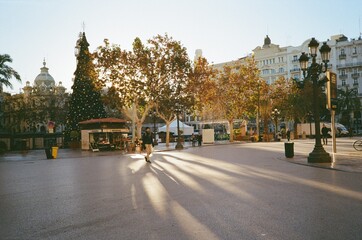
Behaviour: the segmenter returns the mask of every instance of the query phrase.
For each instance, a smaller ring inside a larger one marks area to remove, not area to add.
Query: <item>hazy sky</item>
[[[40,72],[44,57],[51,74],[57,83],[61,80],[69,92],[72,85],[72,78],[75,68],[74,47],[84,21],[86,35],[92,52],[103,43],[103,38],[108,38],[111,43],[119,44],[122,48],[130,50],[133,40],[138,36],[143,42],[158,34],[164,35],[165,33],[179,41],[188,49],[189,56],[192,60],[196,49],[202,49],[204,57],[210,62],[217,63],[233,60],[252,52],[255,47],[262,45],[266,33],[270,36],[272,43],[282,46],[297,46],[310,37],[315,37],[321,41],[327,40],[330,36],[342,33],[351,38],[357,38],[361,33],[362,0],[297,0],[148,0],[0,0],[0,54],[9,54],[13,59],[11,66],[21,75],[22,83],[13,82],[14,90],[5,90],[15,93],[29,81],[32,85],[35,78]]]

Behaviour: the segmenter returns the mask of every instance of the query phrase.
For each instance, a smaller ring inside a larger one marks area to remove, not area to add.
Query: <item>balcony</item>
[[[337,68],[346,68],[355,67],[362,66],[362,62],[357,62],[355,63],[351,63],[341,64],[337,64]]]
[[[351,76],[353,79],[356,79],[360,77],[360,73],[352,73]]]
[[[338,79],[344,80],[348,78],[348,75],[346,74],[341,75],[337,76],[340,78]]]
[[[300,72],[302,70],[299,68],[294,68],[289,71],[291,72]]]
[[[339,59],[346,59],[346,54],[340,54],[339,57]]]

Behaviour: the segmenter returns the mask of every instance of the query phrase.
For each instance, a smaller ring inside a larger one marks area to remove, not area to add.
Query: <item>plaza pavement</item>
[[[357,172],[362,173],[362,151],[357,151],[352,147],[353,142],[361,137],[353,137],[351,138],[348,137],[344,138],[337,138],[337,153],[332,154],[332,144],[329,138],[329,145],[323,147],[331,155],[333,163],[308,163],[307,157],[309,152],[313,149],[314,143],[314,139],[304,139],[292,140],[294,143],[294,158],[286,158],[284,154],[280,155],[279,159],[287,161],[291,163],[334,170],[350,172]],[[23,161],[48,160],[44,150],[30,150],[28,151],[17,151],[9,152],[3,155],[0,155],[0,161]],[[124,154],[128,154],[127,152],[117,151],[102,151],[100,152],[84,151],[77,149],[59,149],[57,159],[76,158],[97,157]],[[155,152],[169,151],[178,151],[175,149],[176,143],[172,143],[167,147],[165,143],[161,143],[153,148]],[[218,145],[233,144],[245,144],[250,142],[242,141],[236,141],[232,143],[228,141],[217,141],[212,144],[204,144],[200,147],[209,147]],[[192,148],[191,143],[187,142],[183,144],[185,149]],[[279,146],[284,149],[283,143],[287,140],[282,140]],[[308,150],[304,152],[298,149],[305,149],[307,145]]]
[[[362,212],[357,210],[362,208],[362,176],[357,170],[361,155],[354,150],[351,144],[354,139],[338,139],[336,161],[333,166],[316,166],[307,164],[306,159],[314,144],[313,139],[295,140],[295,158],[285,159],[283,142],[259,143],[237,142],[233,144],[222,142],[195,148],[186,143],[185,150],[179,151],[174,150],[175,144],[167,147],[162,144],[156,147],[156,152],[151,158],[152,164],[146,163],[142,155],[122,153],[118,151],[96,152],[66,149],[60,149],[57,160],[47,160],[44,150],[8,153],[0,158],[0,239],[83,239],[87,240],[110,239],[155,239],[159,240],[180,239],[229,239],[266,240],[345,239],[358,240],[362,235],[361,224]],[[325,167],[337,170],[326,170],[318,167]],[[325,150],[330,151],[332,146],[328,145]],[[344,170],[342,166],[351,166]]]

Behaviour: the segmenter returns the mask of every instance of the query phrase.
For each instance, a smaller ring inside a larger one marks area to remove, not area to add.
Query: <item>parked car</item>
[[[349,132],[345,126],[339,123],[335,123],[336,135],[336,137],[341,137],[350,135],[349,134]],[[324,123],[327,128],[331,129],[331,123]]]

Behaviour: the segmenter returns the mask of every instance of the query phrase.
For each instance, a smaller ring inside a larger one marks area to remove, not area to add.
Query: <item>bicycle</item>
[[[358,140],[357,140],[353,143],[353,147],[358,151],[362,151],[362,139]]]

